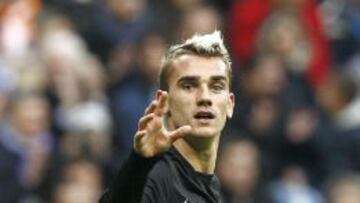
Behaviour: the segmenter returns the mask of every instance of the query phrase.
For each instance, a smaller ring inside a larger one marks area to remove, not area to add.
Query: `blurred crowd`
[[[158,87],[157,79],[161,57],[169,46],[196,33],[207,33],[217,29],[222,30],[233,61],[234,80],[233,89],[236,96],[236,105],[234,117],[227,125],[219,151],[217,173],[221,183],[224,201],[230,203],[360,203],[360,0],[0,0],[0,203],[96,203],[105,187],[110,184],[122,162],[131,150],[133,137],[139,119]]]

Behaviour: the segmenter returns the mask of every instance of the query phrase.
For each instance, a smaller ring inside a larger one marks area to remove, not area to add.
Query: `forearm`
[[[159,155],[153,158],[145,158],[139,155],[133,151],[126,162],[123,165],[120,170],[111,187],[103,196],[100,201],[100,203],[113,203],[122,202],[137,203],[141,201],[142,194],[145,186],[148,174],[158,159]]]

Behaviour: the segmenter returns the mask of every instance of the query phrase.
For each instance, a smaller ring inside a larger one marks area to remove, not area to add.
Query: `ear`
[[[233,93],[230,93],[228,102],[227,107],[226,114],[227,112],[227,118],[230,119],[232,117],[234,109],[235,103],[235,97]]]

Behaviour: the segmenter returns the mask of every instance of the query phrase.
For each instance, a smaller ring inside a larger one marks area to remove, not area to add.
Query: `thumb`
[[[177,129],[169,133],[168,137],[171,143],[175,142],[176,140],[185,136],[189,134],[192,129],[193,128],[189,125],[185,125],[185,126],[180,127]]]

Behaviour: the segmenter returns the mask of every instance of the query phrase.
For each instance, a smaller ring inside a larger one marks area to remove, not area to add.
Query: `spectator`
[[[331,179],[327,189],[327,198],[329,203],[353,203],[360,202],[360,196],[359,192],[360,188],[360,178],[358,173],[353,174],[349,173],[349,174],[342,175],[338,177],[334,178]]]
[[[66,131],[77,131],[87,129],[104,131],[104,129],[108,130],[111,126],[110,116],[106,105],[105,90],[105,76],[103,68],[97,58],[89,53],[84,42],[71,28],[66,19],[59,17],[49,18],[48,23],[44,23],[43,34],[41,40],[41,49],[47,68],[49,86],[48,90],[53,101],[56,110],[55,114],[56,118],[55,122],[58,127]],[[57,41],[64,41],[60,47]]]
[[[101,173],[99,169],[95,163],[89,162],[85,160],[78,160],[69,163],[65,166],[61,175],[62,179],[55,190],[53,198],[51,202],[54,203],[96,203],[99,198],[101,194],[101,190],[102,182]]]
[[[329,45],[323,30],[322,20],[317,14],[317,6],[313,0],[298,1],[284,0],[247,0],[243,1],[235,1],[232,8],[230,10],[230,14],[228,27],[229,29],[229,43],[232,47],[232,54],[236,62],[244,64],[258,52],[256,44],[261,27],[274,12],[287,12],[294,13],[301,27],[300,30],[303,30],[309,41],[308,40],[311,50],[310,57],[305,75],[310,84],[315,88],[323,80],[328,71],[328,67],[330,63],[330,58]]]
[[[179,26],[178,27],[178,32],[179,34],[175,37],[178,39],[185,39],[191,36],[196,33],[201,34],[205,34],[210,32],[216,29],[220,29],[222,26],[222,19],[218,11],[214,8],[210,6],[206,5],[204,6],[199,6],[192,9],[187,9],[189,10],[185,11]]]
[[[325,147],[326,158],[330,165],[327,167],[332,175],[349,170],[360,170],[359,159],[359,140],[360,120],[358,116],[359,108],[359,101],[357,93],[357,87],[352,75],[341,72],[331,74],[317,92],[317,100],[325,113],[323,124],[327,130],[322,139]]]
[[[219,158],[217,172],[218,175],[223,188],[224,201],[230,203],[237,203],[244,202],[251,203],[272,202],[266,195],[264,184],[261,179],[261,159],[259,150],[253,142],[249,140],[236,138],[237,140],[233,140],[223,146]]]
[[[0,134],[0,142],[1,148],[6,152],[1,156],[9,162],[1,162],[0,165],[1,171],[12,176],[2,177],[5,180],[0,183],[11,183],[12,186],[17,185],[14,191],[24,191],[24,193],[18,193],[12,200],[17,201],[28,198],[36,194],[35,192],[44,180],[43,174],[47,170],[49,157],[53,151],[54,144],[54,139],[48,128],[48,104],[43,96],[34,94],[20,94],[10,100],[12,101],[8,119],[4,122],[3,122]],[[6,188],[5,185],[0,188]]]
[[[308,184],[307,180],[307,176],[304,172],[301,167],[293,166],[289,166],[284,169],[284,172],[282,176],[279,180],[274,182],[271,186],[271,191],[274,202],[279,203],[323,203],[324,199],[320,192]]]
[[[161,58],[165,51],[165,41],[159,34],[149,34],[142,40],[137,50],[138,51],[136,68],[129,77],[128,83],[114,87],[111,93],[112,99],[112,104],[115,111],[118,133],[117,137],[118,147],[123,152],[128,153],[132,146],[134,132],[136,132],[138,120],[142,115],[144,109],[152,98],[157,84],[157,80],[156,78],[159,71]]]

